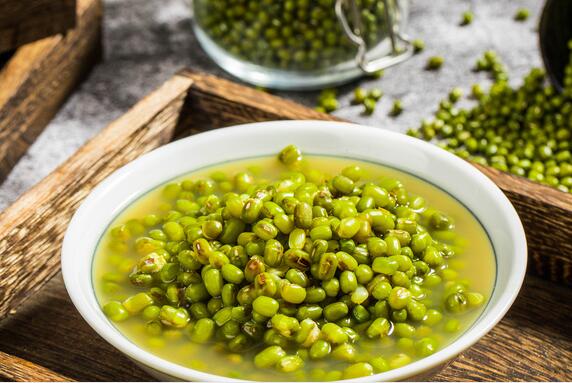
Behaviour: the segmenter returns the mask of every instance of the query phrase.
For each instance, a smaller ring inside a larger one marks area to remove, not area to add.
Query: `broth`
[[[423,197],[429,206],[446,213],[454,219],[457,236],[452,245],[464,249],[448,260],[448,269],[439,272],[443,280],[468,281],[471,291],[477,291],[485,297],[485,302],[481,306],[460,314],[452,314],[443,308],[444,291],[443,283],[431,291],[431,295],[423,300],[429,308],[438,308],[443,314],[443,318],[435,327],[426,326],[423,321],[409,322],[416,328],[415,335],[409,340],[399,339],[394,333],[380,339],[370,340],[362,336],[358,346],[358,362],[362,357],[383,356],[388,362],[390,367],[398,367],[409,358],[402,359],[404,354],[414,361],[420,358],[415,351],[414,341],[429,335],[438,341],[440,349],[448,345],[471,326],[482,312],[492,292],[495,275],[495,261],[493,249],[484,229],[467,208],[444,191],[409,174],[375,164],[343,158],[310,155],[304,157],[304,167],[318,170],[330,176],[337,174],[346,166],[358,164],[364,170],[368,180],[377,180],[383,177],[398,178],[409,192]],[[139,316],[132,316],[125,320],[114,324],[121,333],[138,346],[166,360],[188,367],[213,374],[235,378],[267,381],[340,379],[340,374],[331,372],[344,370],[348,363],[330,358],[315,360],[307,359],[302,370],[288,374],[271,370],[257,370],[252,361],[255,350],[242,353],[229,353],[216,342],[205,344],[196,344],[190,341],[185,329],[165,328],[161,335],[151,336],[146,331],[146,321]],[[93,267],[93,280],[96,295],[101,305],[111,300],[121,300],[147,289],[133,286],[129,281],[128,275],[140,257],[129,241],[123,252],[117,249],[116,242],[108,229],[97,246]],[[221,171],[231,176],[246,169],[258,178],[272,180],[278,179],[278,175],[287,169],[274,157],[264,157],[217,165],[187,174],[172,182],[180,182],[186,179],[203,179],[216,172]],[[161,186],[145,194],[118,215],[111,224],[110,228],[150,214],[163,214],[168,207],[163,196]]]

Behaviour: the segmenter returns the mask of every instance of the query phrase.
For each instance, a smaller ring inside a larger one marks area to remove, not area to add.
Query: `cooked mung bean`
[[[262,380],[326,380],[367,376],[401,366],[432,354],[453,340],[476,319],[490,294],[494,270],[492,249],[482,228],[464,207],[447,194],[407,174],[368,163],[331,158],[304,157],[298,148],[290,145],[275,158],[226,165],[185,176],[150,193],[116,219],[97,250],[94,274],[97,295],[104,312],[131,341],[166,359],[202,371],[236,378]],[[244,171],[256,163],[258,170]]]

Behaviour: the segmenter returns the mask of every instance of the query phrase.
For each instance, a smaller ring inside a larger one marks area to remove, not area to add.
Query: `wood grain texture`
[[[485,337],[431,379],[442,381],[571,381],[572,375],[572,292],[567,288],[528,274],[522,291],[506,317]],[[150,376],[97,335],[82,319],[69,299],[59,274],[14,315],[10,315],[0,323],[0,350],[41,365],[75,380],[88,381],[140,381],[153,380]]]
[[[101,23],[102,11],[101,0],[78,0],[77,9],[77,27],[66,34],[49,37],[21,47],[15,52],[0,70],[0,182],[5,178],[11,169],[51,119],[77,84],[84,78],[101,55]]]
[[[28,361],[5,353],[0,350],[0,380],[5,381],[11,381],[20,382],[33,381],[42,382],[46,381],[57,382],[71,381],[71,379],[62,375],[56,373],[48,369]]]
[[[529,251],[529,262],[528,271],[550,280],[572,286],[572,194],[564,193],[550,187],[532,182],[524,178],[505,173],[492,168],[474,164],[479,170],[493,180],[511,201],[517,211],[525,230]]]
[[[321,113],[294,102],[242,85],[211,75],[186,69],[178,73],[179,75],[194,80],[180,125],[182,129],[177,136],[181,136],[217,128],[246,123],[273,120],[302,119],[341,120],[336,117]]]
[[[55,34],[62,33],[74,27],[76,20],[76,0],[0,0],[0,52],[11,50],[23,45]]]
[[[62,239],[69,220],[81,202],[96,184],[100,182],[114,170],[144,153],[169,141],[175,129],[184,100],[192,81],[183,77],[175,77],[139,103],[127,113],[106,128],[94,138],[78,150],[74,155],[47,177],[27,192],[0,215],[0,302],[0,319],[41,288],[60,268],[59,258]]]

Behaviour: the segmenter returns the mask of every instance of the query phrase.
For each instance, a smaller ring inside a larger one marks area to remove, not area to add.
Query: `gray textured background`
[[[59,113],[0,187],[0,211],[68,157],[88,139],[183,66],[226,76],[200,49],[190,29],[189,15],[186,0],[104,0],[105,9],[104,26],[104,61],[95,68],[85,83],[73,94]],[[373,116],[361,116],[361,106],[350,106],[351,92],[357,83],[343,87],[340,92],[341,109],[334,114],[347,119],[382,128],[403,131],[418,124],[421,119],[430,116],[440,99],[444,97],[453,86],[461,86],[466,92],[474,82],[487,84],[486,75],[472,73],[471,69],[477,57],[486,49],[495,49],[508,67],[511,77],[516,83],[531,67],[541,65],[537,47],[536,24],[542,1],[534,0],[413,0],[408,31],[411,36],[425,39],[426,50],[400,66],[386,70],[386,76],[379,80],[363,80],[362,84],[365,88],[376,86],[382,88],[385,94]],[[447,61],[440,72],[429,72],[422,70],[426,60],[430,55],[443,55]],[[280,93],[285,96],[311,106],[315,105],[316,93]],[[405,110],[402,115],[394,119],[386,115],[395,97],[402,98]],[[514,10],[523,6],[531,9],[531,17],[525,24],[513,21]],[[475,20],[469,27],[459,27],[458,23],[462,12],[470,8],[475,12]]]

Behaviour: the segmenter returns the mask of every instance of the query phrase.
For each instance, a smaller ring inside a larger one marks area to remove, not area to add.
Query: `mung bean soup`
[[[123,335],[142,348],[166,360],[201,371],[227,377],[256,380],[337,380],[365,376],[397,368],[432,354],[449,344],[472,325],[484,308],[493,288],[495,273],[494,251],[485,231],[468,209],[446,192],[414,176],[376,164],[344,158],[306,155],[290,144],[276,157],[256,158],[213,166],[190,173],[146,193],[115,218],[96,249],[93,276],[95,291],[103,310]]]

